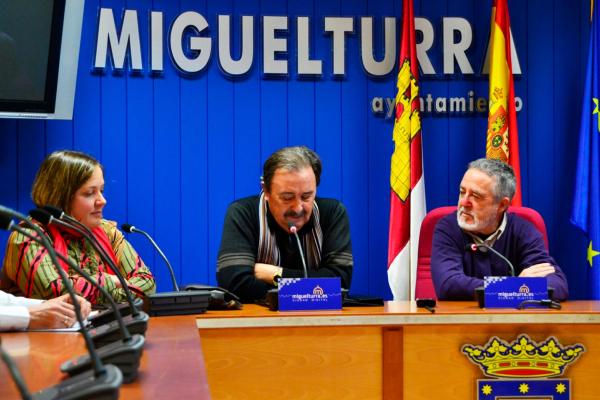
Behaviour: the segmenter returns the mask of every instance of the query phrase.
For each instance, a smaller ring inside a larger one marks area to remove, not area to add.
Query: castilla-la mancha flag
[[[418,241],[421,223],[425,215],[425,188],[422,164],[421,124],[419,110],[420,105],[418,91],[418,70],[414,23],[413,0],[404,0],[403,7],[401,49],[399,60],[399,72],[397,82],[396,109],[393,136],[395,148],[391,160],[391,171],[390,175],[391,195],[388,258],[388,276],[389,284],[395,300],[413,300],[416,277]]]
[[[510,30],[510,23],[507,0],[494,0],[492,10],[489,49],[490,58],[489,63],[490,67],[489,78],[489,109],[486,148],[486,157],[501,160],[512,166],[516,177],[517,188],[511,204],[515,206],[522,206],[518,136],[515,103],[515,98],[512,69]]]

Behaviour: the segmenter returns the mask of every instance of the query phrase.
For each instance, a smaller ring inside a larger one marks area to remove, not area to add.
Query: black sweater
[[[229,206],[225,219],[217,265],[217,279],[220,286],[231,291],[240,297],[243,302],[250,302],[263,298],[268,290],[274,286],[254,278],[254,263],[265,262],[258,259],[259,229],[259,196],[252,196],[235,201]],[[353,264],[349,222],[345,208],[340,201],[332,199],[316,198],[320,213],[320,221],[323,237],[322,258],[319,266],[308,271],[308,277],[340,277],[342,288],[350,288]],[[274,232],[281,257],[282,277],[303,277],[303,269],[295,238],[280,227],[269,211],[267,215],[269,227]],[[302,244],[304,236],[311,231],[314,217],[298,231]]]

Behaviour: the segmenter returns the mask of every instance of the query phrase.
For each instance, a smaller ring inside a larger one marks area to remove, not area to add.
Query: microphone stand
[[[149,234],[128,224],[122,224],[122,230],[128,233],[139,233],[146,237],[163,259],[169,270],[174,289],[174,291],[157,293],[147,296],[148,302],[147,309],[151,316],[173,315],[196,314],[204,313],[210,304],[211,290],[190,290],[180,291],[174,273],[173,269],[166,256]]]
[[[480,248],[486,248],[499,257],[508,265],[511,276],[514,277],[516,276],[515,269],[511,262],[503,255],[492,247],[484,243],[470,243],[465,246],[465,249],[470,251],[475,252]],[[484,286],[479,287],[475,288],[475,296],[477,301],[480,308],[484,308]],[[554,307],[554,302],[550,299],[552,298],[553,288],[548,287],[548,303],[542,301],[541,305],[545,306]],[[524,307],[529,303],[524,302],[525,304],[522,303],[523,307],[518,308],[520,309]]]
[[[308,278],[308,272],[303,250],[299,236],[297,232],[297,227],[292,223],[288,221],[288,226],[290,233],[294,235],[300,255],[301,261],[303,267],[304,279]],[[272,311],[277,311],[279,308],[278,302],[279,298],[278,299],[279,287],[272,289],[268,290],[266,296],[264,300],[265,305]]]
[[[467,244],[467,246],[468,250],[475,251],[480,248],[484,248],[489,250],[496,255],[502,259],[508,265],[511,276],[516,276],[514,267],[510,261],[503,255],[492,247],[484,243],[470,243],[472,244]]]
[[[120,387],[123,379],[121,371],[112,364],[104,365],[96,352],[89,334],[86,330],[81,330],[94,369],[67,379],[52,387],[33,394],[32,399],[118,399]],[[28,220],[26,216],[0,205],[0,216],[8,222],[0,224],[0,228],[10,230],[15,226],[10,217],[16,218],[24,223],[30,228],[36,232],[47,251],[71,298],[77,319],[81,327],[85,326],[79,304],[69,278],[59,264],[55,251],[42,231],[40,227]]]
[[[121,228],[128,233],[137,233],[141,234],[147,238],[164,261],[168,268],[173,285],[174,291],[179,292],[180,290],[177,283],[175,276],[174,271],[170,263],[165,255],[158,245],[148,233],[139,229],[134,226],[127,224],[122,224]]]
[[[90,229],[76,220],[54,207],[47,206],[42,210],[35,210],[35,215],[31,215],[36,219],[38,217],[45,219],[44,214],[50,214],[50,218],[48,218],[48,224],[53,223],[74,230],[85,238],[92,246],[102,259],[104,263],[110,267],[121,284],[124,291],[132,313],[123,319],[131,333],[145,334],[147,327],[149,316],[145,313],[138,310],[134,303],[133,297],[125,279],[120,272],[112,260],[99,245]],[[119,339],[118,330],[118,324],[114,321],[97,327],[91,333],[94,343],[100,347],[114,341]],[[58,218],[53,214],[60,213]],[[62,220],[62,218],[67,219],[68,223]],[[48,212],[49,209],[54,212]]]
[[[57,224],[63,213],[60,209],[51,206],[47,206],[42,209],[31,210],[30,214],[33,218],[46,225],[52,222]],[[90,326],[97,328],[103,325],[108,324],[117,318],[114,307],[110,307],[99,312],[96,316],[88,318]],[[128,297],[125,302],[119,303],[116,307],[121,317],[125,317],[131,314],[132,307],[130,305]],[[136,297],[133,301],[135,309],[139,311],[142,307],[143,301]],[[104,260],[107,259],[99,252],[100,257]],[[52,212],[48,212],[46,209],[50,210]],[[79,230],[78,232],[84,236]],[[54,217],[55,214],[58,217]],[[90,234],[93,235],[90,230]]]
[[[304,255],[303,249],[297,231],[297,227],[294,225],[288,222],[289,229],[291,233],[295,236],[302,263],[304,275],[304,278],[308,278],[307,268]]]
[[[98,288],[107,299],[116,312],[117,320],[122,336],[122,340],[111,343],[101,347],[96,348],[98,355],[103,362],[115,365],[120,369],[123,375],[123,383],[130,383],[136,378],[145,340],[144,336],[137,334],[132,336],[126,327],[116,308],[116,304],[108,292],[95,281],[92,278],[89,274],[80,268],[71,260],[57,252],[56,256],[62,260],[94,286]],[[89,355],[84,355],[73,360],[65,362],[61,367],[61,371],[67,373],[72,376],[89,369],[92,360]],[[16,225],[11,228],[43,246],[44,244],[39,237],[35,237],[20,227]],[[85,325],[81,325],[81,329],[85,331]]]

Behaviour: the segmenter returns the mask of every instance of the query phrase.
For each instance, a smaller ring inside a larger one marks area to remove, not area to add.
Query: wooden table
[[[564,345],[583,343],[588,351],[562,376],[573,379],[573,399],[598,399],[596,380],[600,373],[600,302],[566,302],[561,310],[481,310],[474,303],[456,302],[440,302],[434,315],[423,309],[417,309],[410,302],[389,302],[384,307],[352,308],[330,312],[271,312],[260,306],[248,305],[241,311],[208,312],[197,319],[211,395],[213,399],[444,399],[476,399],[476,379],[484,377],[478,367],[470,363],[460,350],[463,344],[484,345],[493,335],[512,342],[520,333],[528,334],[534,341],[542,341],[553,334]]]
[[[198,333],[195,323],[196,316],[176,316],[150,318],[138,379],[131,384],[123,384],[120,391],[120,398],[129,400],[142,399],[206,399],[210,398]],[[0,334],[3,348],[12,356],[31,391],[37,391],[58,384],[63,377],[58,368],[65,361],[86,352],[82,336],[74,333],[26,332]],[[11,380],[4,364],[0,362],[0,399],[16,399],[20,397],[14,384]]]
[[[480,310],[474,303],[440,302],[434,315],[407,302],[389,302],[384,307],[362,308],[347,308],[342,311],[318,312],[272,312],[260,306],[247,305],[241,311],[211,311],[201,315],[151,318],[138,378],[134,383],[122,385],[121,399],[205,399],[378,399],[475,399],[476,379],[484,375],[459,351],[463,344],[484,345],[492,335],[512,342],[520,333],[527,333],[533,340],[541,341],[554,334],[563,345],[583,343],[587,349],[578,362],[568,368],[564,376],[573,380],[573,398],[580,400],[598,399],[596,380],[600,373],[600,302],[570,302],[563,304],[563,310]],[[82,337],[71,333],[22,333],[2,333],[3,346],[14,358],[30,389],[36,391],[57,384],[63,377],[59,370],[60,363],[85,352]],[[0,364],[0,399],[20,398],[4,366]]]

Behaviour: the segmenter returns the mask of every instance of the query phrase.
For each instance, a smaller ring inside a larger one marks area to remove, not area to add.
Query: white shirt
[[[39,304],[43,302],[43,300],[31,299],[23,297],[16,297],[0,290],[0,331],[19,330],[25,330],[29,325],[30,319],[30,315],[27,307],[30,306]]]

